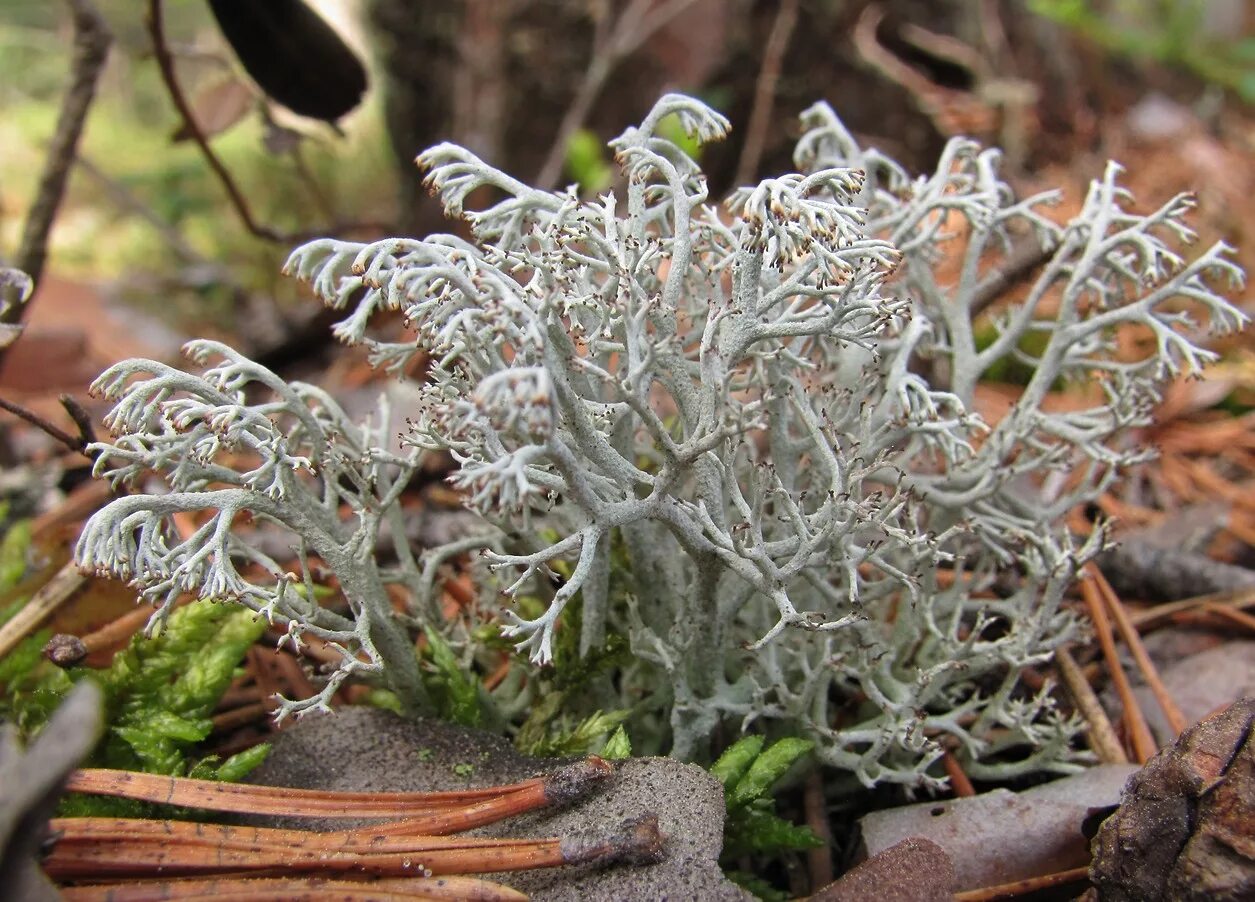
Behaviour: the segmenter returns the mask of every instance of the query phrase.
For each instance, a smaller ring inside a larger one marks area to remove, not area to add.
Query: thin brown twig
[[[1107,665],[1107,669],[1121,699],[1135,757],[1139,764],[1144,764],[1156,753],[1156,745],[1134,696],[1127,676],[1124,672],[1116,650],[1109,621],[1106,614],[1103,600],[1092,576],[1094,568],[1088,564],[1081,581],[1082,593]]]
[[[86,454],[86,448],[96,441],[95,429],[91,417],[78,400],[69,394],[61,394],[58,399],[63,408],[74,422],[79,431],[80,451]]]
[[[47,258],[47,245],[52,226],[63,198],[76,151],[112,41],[111,32],[91,0],[67,0],[71,11],[74,34],[74,49],[70,83],[66,90],[35,195],[23,227],[22,239],[12,265],[28,274],[37,287]],[[0,323],[13,324],[20,322],[31,299],[19,304],[7,293],[0,297]]]
[[[1128,758],[1118,739],[1107,715],[1085,676],[1067,648],[1061,647],[1055,651],[1055,659],[1060,675],[1068,689],[1078,710],[1087,724],[1091,746],[1103,763],[1128,763]]]
[[[86,445],[81,438],[77,438],[62,430],[43,417],[23,406],[0,397],[0,407],[6,411],[34,426],[75,453],[86,454]]]
[[[330,232],[387,231],[391,225],[377,222],[335,223],[318,230],[285,233],[260,223],[254,215],[243,192],[223,162],[213,150],[207,137],[202,130],[178,81],[174,68],[173,56],[165,37],[162,0],[149,0],[146,24],[162,81],[183,122],[185,128],[228,195],[229,201],[248,232],[261,239],[282,244],[289,244]]]
[[[991,272],[976,286],[969,304],[969,315],[974,318],[1000,299],[1008,290],[1038,266],[1048,260],[1055,250],[1051,247],[1045,247],[1036,239],[1027,239],[1012,251],[1002,265]]]
[[[619,15],[612,26],[605,27],[604,21],[599,23],[590,61],[574,97],[563,116],[548,153],[533,183],[540,190],[549,190],[556,184],[561,174],[571,136],[583,125],[604,83],[620,62],[634,52],[658,31],[692,4],[695,0],[669,0],[657,4],[652,0],[634,0]]]
[[[172,101],[183,120],[184,127],[197,145],[206,161],[221,183],[242,223],[249,232],[258,237],[272,242],[286,242],[288,238],[256,220],[243,193],[226,167],[211,147],[182,90],[174,71],[173,58],[165,37],[162,0],[149,0],[146,25],[161,78]]]
[[[739,186],[748,184],[756,175],[762,156],[774,106],[774,102],[784,56],[796,25],[799,5],[798,0],[781,0],[764,51],[763,59],[756,83],[753,103],[745,140],[737,167],[734,185]]]
[[[1188,723],[1168,691],[1148,654],[1121,601],[1100,569],[1094,568],[1094,579],[1121,634],[1146,682],[1160,707],[1174,736],[1179,736],[1187,728]]]
[[[803,805],[806,824],[823,842],[822,846],[807,850],[808,871],[812,890],[816,890],[827,885],[834,880],[834,872],[832,858],[832,848],[833,840],[830,820],[826,808],[823,775],[815,769],[808,776],[804,785],[803,796]]]

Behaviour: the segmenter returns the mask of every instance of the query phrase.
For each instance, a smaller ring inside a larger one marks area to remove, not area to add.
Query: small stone
[[[67,668],[75,665],[82,661],[88,654],[88,649],[84,643],[79,637],[68,634],[56,634],[48,641],[43,650],[44,655],[47,659],[58,667]]]
[[[953,862],[940,846],[926,839],[908,838],[871,857],[813,895],[809,902],[860,902],[871,899],[881,902],[948,902],[954,898],[953,890],[956,874]]]

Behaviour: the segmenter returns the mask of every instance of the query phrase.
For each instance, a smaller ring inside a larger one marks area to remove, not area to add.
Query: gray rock
[[[724,804],[721,784],[702,769],[666,758],[626,760],[602,788],[568,808],[531,813],[474,831],[474,835],[522,837],[580,836],[606,829],[648,811],[656,813],[666,839],[665,858],[659,864],[602,868],[592,865],[481,876],[516,887],[537,900],[568,900],[582,902],[633,900],[743,900],[753,898],[725,878],[716,863],[722,846]],[[563,761],[522,756],[500,737],[432,720],[407,721],[380,710],[351,707],[333,715],[307,719],[277,734],[269,759],[250,776],[250,783],[347,791],[437,791],[517,782],[557,768]],[[248,817],[247,824],[341,829],[363,821]]]
[[[1138,768],[1132,765],[1102,765],[1018,794],[1002,788],[973,797],[922,803],[870,813],[860,820],[864,853],[872,857],[912,836],[932,841],[948,854],[956,869],[954,890],[958,892],[1000,884],[1085,865],[1089,858],[1088,845],[1080,827],[1091,808],[1116,805],[1125,782]]]

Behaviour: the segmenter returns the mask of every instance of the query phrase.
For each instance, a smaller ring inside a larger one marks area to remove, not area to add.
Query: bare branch
[[[74,51],[71,74],[34,200],[28,213],[14,267],[26,272],[37,287],[45,265],[49,235],[62,199],[86,119],[95,96],[96,86],[105,64],[112,39],[110,31],[91,0],[66,0],[71,10],[74,33]],[[15,324],[21,321],[28,302],[16,301],[8,289],[0,285],[0,324]]]

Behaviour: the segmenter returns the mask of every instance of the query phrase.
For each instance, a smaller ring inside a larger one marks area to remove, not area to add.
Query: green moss
[[[38,733],[75,683],[88,678],[101,686],[105,707],[106,732],[85,765],[172,775],[190,775],[207,779],[238,780],[264,759],[269,746],[254,747],[220,762],[216,757],[198,757],[198,747],[212,733],[212,715],[248,648],[261,636],[266,624],[251,612],[234,605],[198,601],[175,610],[161,635],[151,639],[138,636],[103,669],[76,668],[66,671],[48,662],[41,652],[48,639],[47,630],[29,637],[0,662],[0,717],[16,725],[26,742]],[[153,813],[153,806],[113,799],[73,796],[64,801],[62,813],[113,816],[139,816]]]

